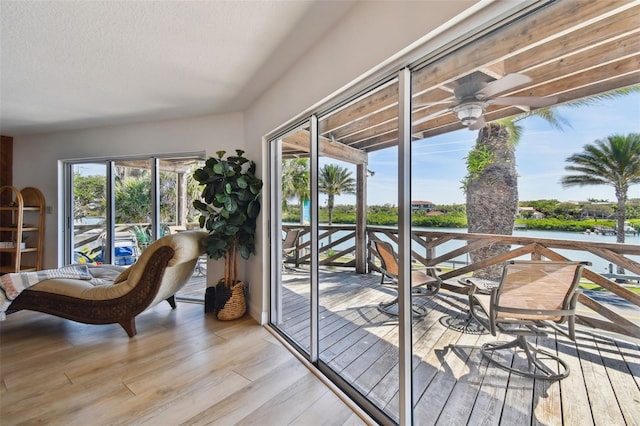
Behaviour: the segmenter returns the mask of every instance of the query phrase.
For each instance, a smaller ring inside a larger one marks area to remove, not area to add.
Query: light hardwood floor
[[[20,312],[9,315],[6,321],[0,323],[0,424],[4,426],[23,424],[71,425],[189,425],[212,424],[221,425],[244,424],[277,425],[361,425],[367,423],[286,349],[272,334],[249,318],[228,322],[217,321],[211,314],[205,314],[201,304],[180,303],[174,312],[165,302],[137,318],[138,335],[130,339],[119,325],[85,325],[34,312]]]

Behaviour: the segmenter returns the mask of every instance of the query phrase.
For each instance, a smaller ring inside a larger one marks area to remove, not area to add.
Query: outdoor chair
[[[299,266],[299,252],[298,243],[300,235],[303,230],[301,229],[291,229],[286,232],[286,235],[282,242],[282,251],[283,263],[292,262],[294,263],[296,268]]]
[[[382,274],[380,285],[389,284],[397,287],[398,283],[398,257],[390,243],[371,238],[370,241],[370,253],[379,259],[380,265],[372,265]],[[439,291],[442,281],[439,276],[435,267],[422,266],[411,271],[411,278],[412,296],[433,296]],[[378,305],[378,309],[382,312],[394,316],[398,316],[398,296],[389,302],[382,302]],[[412,316],[415,318],[420,318],[426,315],[426,309],[418,303],[412,303]],[[386,277],[391,281],[384,281]]]
[[[589,262],[527,261],[512,260],[505,264],[500,284],[491,290],[490,294],[482,293],[478,286],[472,284],[469,294],[470,314],[496,337],[498,332],[515,336],[514,340],[506,343],[502,342],[485,343],[481,348],[481,353],[492,363],[503,369],[524,376],[538,379],[559,380],[569,376],[569,366],[559,357],[541,349],[526,338],[547,336],[547,329],[552,329],[575,341],[575,310],[579,291],[578,286],[584,266]],[[515,358],[522,351],[527,361],[526,370]],[[567,330],[557,326],[567,322]]]

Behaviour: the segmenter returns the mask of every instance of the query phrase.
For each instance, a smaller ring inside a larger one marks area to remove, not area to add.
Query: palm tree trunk
[[[509,139],[509,133],[505,127],[495,124],[490,124],[480,130],[476,144],[476,148],[484,148],[493,154],[491,161],[476,176],[472,176],[468,182],[466,190],[466,201],[468,228],[468,233],[475,233],[508,235],[512,234],[517,212],[518,199],[517,176],[515,164],[515,148]],[[496,244],[470,252],[470,258],[473,263],[488,259],[510,250],[510,245]],[[491,279],[500,279],[502,272],[502,264],[497,264],[474,272],[474,276]]]
[[[627,192],[626,188],[616,188],[617,205],[616,216],[617,220],[616,237],[616,243],[625,243],[625,230],[626,208]],[[620,274],[624,274],[624,268],[618,264],[617,273]]]
[[[625,231],[626,209],[626,192],[624,189],[616,188],[617,206],[616,214],[617,222],[617,235],[616,242],[621,243],[625,243]]]
[[[328,193],[328,224],[331,225],[332,225],[333,214],[334,202],[334,195],[330,193],[329,195]]]

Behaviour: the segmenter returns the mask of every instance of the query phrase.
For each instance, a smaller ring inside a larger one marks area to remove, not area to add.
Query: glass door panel
[[[72,238],[69,257],[72,263],[100,263],[104,260],[102,237],[106,236],[107,222],[107,163],[79,163],[71,165],[71,185]]]
[[[396,250],[398,214],[397,205],[398,166],[397,157],[398,123],[398,84],[395,79],[319,119],[318,201],[319,209],[319,356],[321,368],[327,367],[381,411],[398,422],[397,394],[399,389],[398,364],[399,358],[397,308],[397,281],[387,278],[383,283],[379,259],[374,257],[369,249],[371,240],[376,239],[392,242]],[[369,165],[374,162],[378,165],[373,170]]]
[[[204,165],[204,160],[199,158],[163,158],[158,161],[159,169],[159,237],[192,229],[199,229],[199,212],[193,208],[193,200],[200,198],[201,187],[192,177],[195,170]],[[189,281],[175,296],[179,299],[193,301],[204,301],[206,287],[207,255],[199,257],[193,276]],[[139,245],[143,248],[143,243],[139,241]],[[153,235],[149,228],[148,235]]]
[[[281,247],[279,261],[274,264],[276,279],[273,295],[274,299],[275,313],[272,320],[279,330],[309,355],[311,348],[311,274],[310,270],[311,248],[310,227],[311,215],[310,192],[310,154],[311,150],[309,125],[305,124],[273,142],[271,148],[277,151],[273,155],[278,159],[279,169],[275,171],[274,182],[279,196],[273,198],[280,211],[279,224],[275,229],[276,238],[280,238]]]
[[[150,239],[148,231],[152,224],[153,214],[153,187],[152,176],[153,164],[152,160],[128,160],[114,162],[114,206],[115,230],[111,263],[118,265],[129,265],[134,264],[141,252]]]

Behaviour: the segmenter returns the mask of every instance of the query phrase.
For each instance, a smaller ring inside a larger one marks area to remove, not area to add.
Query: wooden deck
[[[413,322],[415,424],[580,424],[611,425],[640,424],[640,347],[630,337],[613,338],[604,336],[596,330],[578,327],[577,338],[575,343],[561,335],[538,339],[538,344],[559,355],[570,364],[571,375],[560,382],[535,380],[513,375],[488,363],[478,351],[482,343],[501,339],[487,334],[462,333],[446,327],[446,319],[466,317],[467,307],[466,297],[444,290],[434,297],[417,299],[428,309],[427,317]],[[359,275],[352,272],[326,271],[320,274],[320,358],[377,406],[396,420],[398,401],[398,328],[396,319],[376,310],[378,302],[394,297],[395,290],[379,285],[379,274]],[[289,273],[285,278],[283,294],[283,330],[303,347],[308,347],[309,329],[308,276]],[[522,361],[518,356],[513,362]]]

